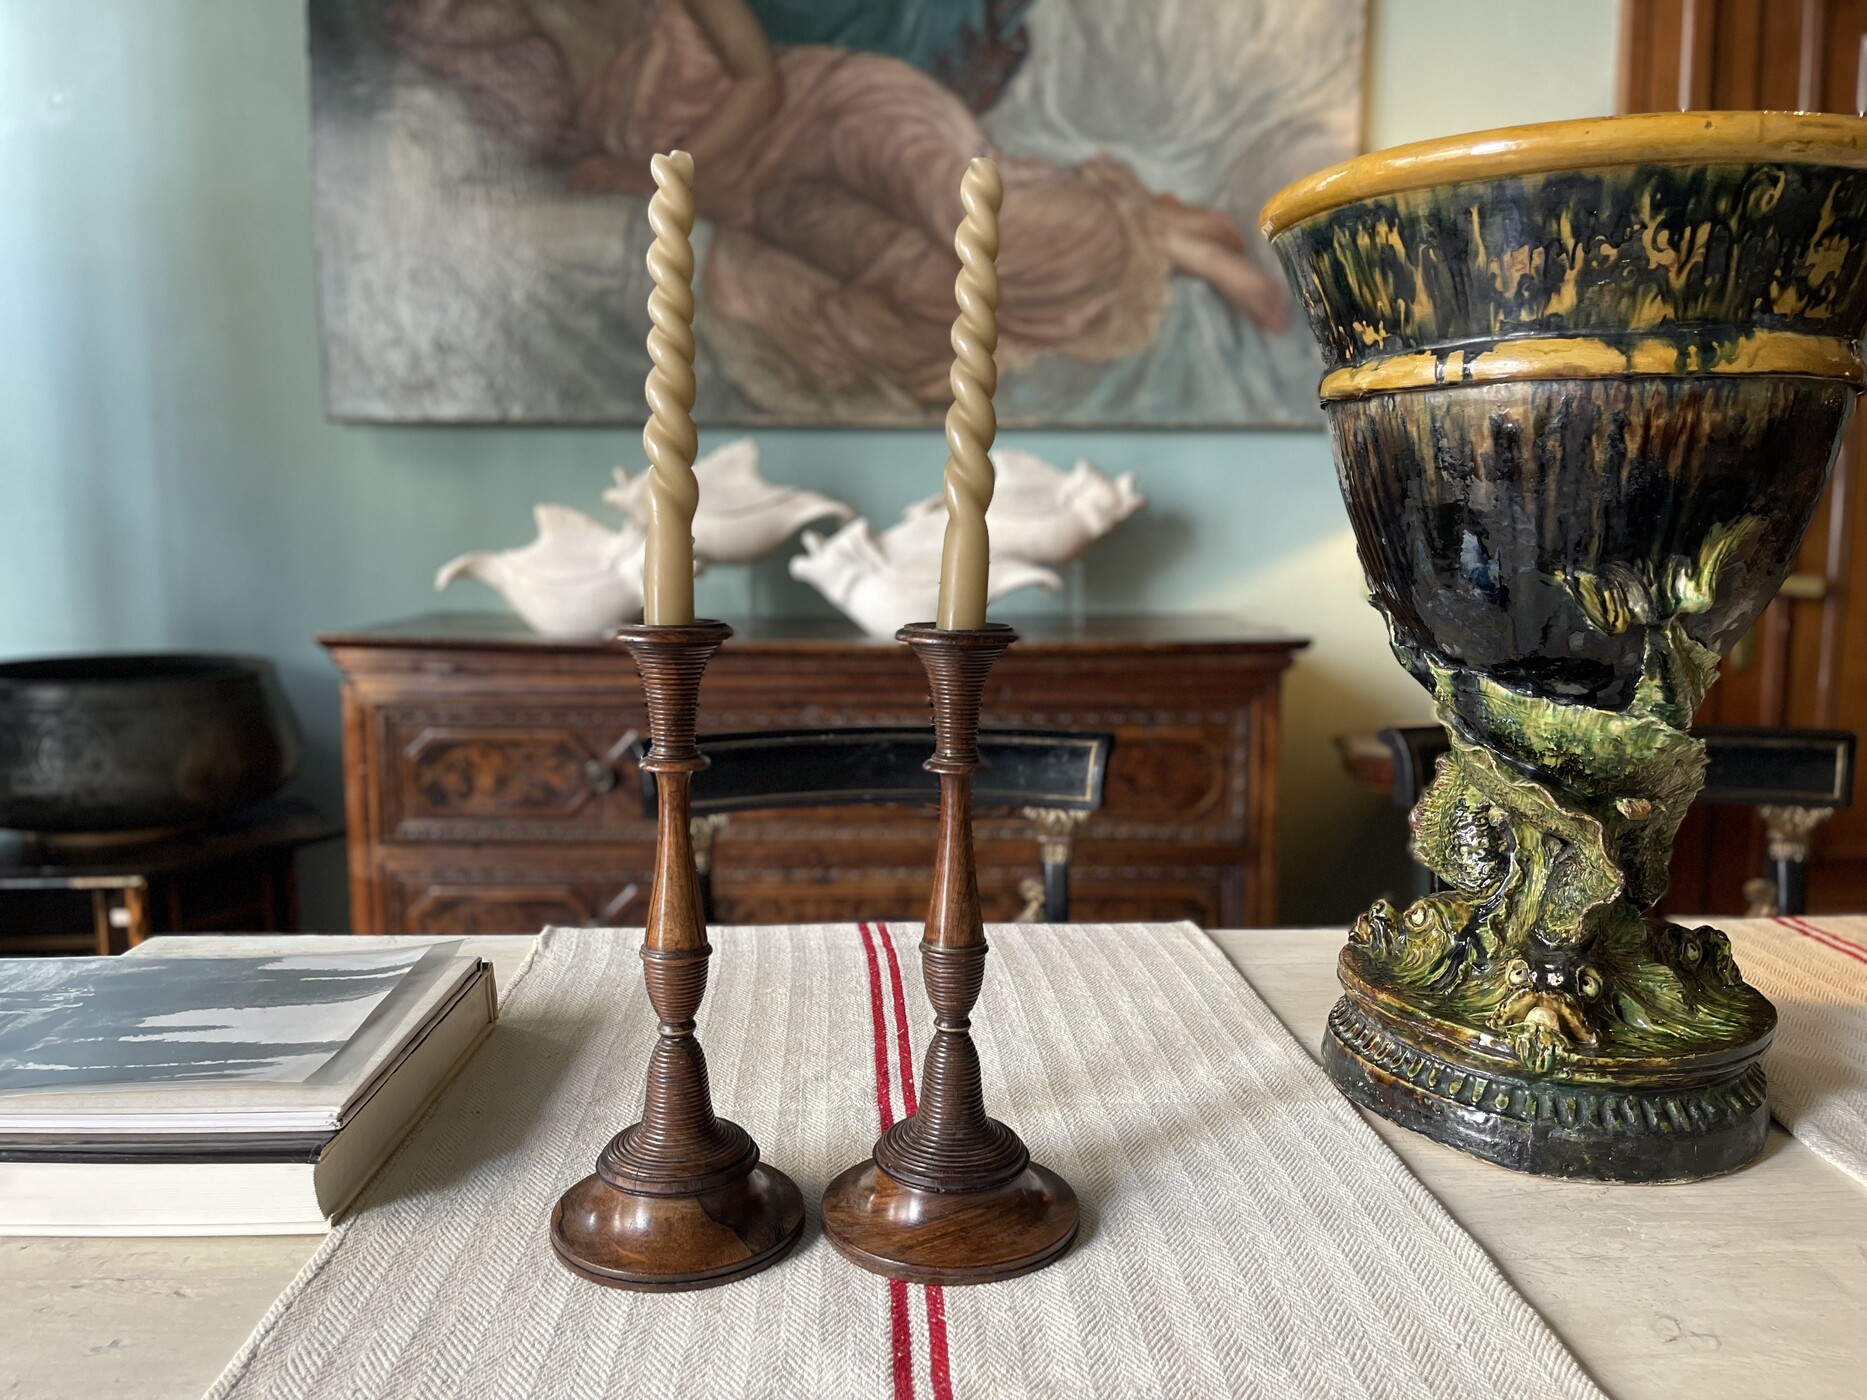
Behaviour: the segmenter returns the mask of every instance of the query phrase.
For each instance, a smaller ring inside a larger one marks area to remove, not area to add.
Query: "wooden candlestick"
[[[651,745],[641,767],[655,775],[658,793],[657,848],[642,956],[649,997],[659,1019],[659,1036],[649,1058],[643,1119],[614,1137],[598,1157],[595,1173],[566,1191],[551,1215],[551,1236],[557,1256],[576,1273],[603,1285],[639,1290],[682,1290],[716,1285],[760,1271],[780,1259],[801,1234],[802,1196],[788,1175],[759,1161],[759,1148],[744,1128],[714,1115],[704,1057],[693,1031],[710,959],[689,832],[691,776],[708,765],[695,742],[698,689],[705,665],[732,631],[721,622],[701,621],[679,626],[645,624],[622,628],[616,636],[636,660],[646,693]]]
[[[984,683],[991,666],[1017,635],[1001,623],[967,630],[912,623],[896,635],[916,652],[929,677],[937,749],[925,766],[940,779],[940,821],[933,891],[921,946],[923,978],[936,1014],[936,1029],[926,1055],[917,1113],[896,1124],[877,1141],[871,1158],[836,1177],[822,1198],[824,1231],[839,1252],[862,1267],[893,1278],[943,1284],[990,1282],[1034,1271],[1063,1254],[1076,1235],[1080,1211],[1072,1188],[1058,1175],[1033,1162],[1015,1131],[986,1115],[978,1053],[971,1037],[969,1017],[982,986],[987,951],[975,876],[971,805],[972,774],[980,767],[977,742]]]

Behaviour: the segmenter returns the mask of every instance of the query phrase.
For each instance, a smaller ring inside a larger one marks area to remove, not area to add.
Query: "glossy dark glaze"
[[[1675,557],[1696,558],[1712,529],[1752,515],[1761,526],[1724,572],[1711,610],[1684,619],[1689,636],[1721,651],[1745,632],[1787,574],[1829,469],[1853,392],[1841,382],[1786,376],[1706,376],[1684,379],[1654,377],[1482,384],[1366,396],[1330,405],[1340,480],[1374,601],[1391,622],[1402,661],[1426,684],[1422,656],[1477,670],[1515,687],[1613,709],[1626,706],[1641,672],[1646,634],[1638,627],[1614,636],[1590,626],[1565,578],[1617,564],[1657,578]]]
[[[1422,1038],[1412,1025],[1387,1021],[1363,1001],[1344,997],[1332,1011],[1322,1043],[1323,1065],[1348,1097],[1374,1112],[1502,1167],[1573,1180],[1662,1182],[1691,1180],[1734,1170],[1755,1157],[1765,1143],[1769,1121],[1764,1072],[1754,1056],[1683,1082],[1565,1082],[1525,1075],[1508,1063],[1472,1054],[1466,1046],[1448,1050]],[[1678,1131],[1679,1115],[1691,1123],[1694,1131]]]
[[[1416,675],[1422,653],[1552,697],[1623,708],[1641,665],[1642,633],[1608,637],[1587,627],[1559,573],[1622,564],[1660,570],[1670,558],[1695,556],[1713,526],[1756,514],[1764,525],[1724,572],[1713,608],[1686,622],[1693,640],[1721,649],[1745,631],[1785,576],[1826,477],[1853,394],[1841,382],[1802,376],[1703,372],[1740,355],[1745,335],[1762,329],[1858,340],[1867,321],[1867,171],[1790,165],[1654,165],[1523,176],[1404,192],[1331,210],[1280,234],[1276,244],[1331,368],[1366,366],[1396,354],[1431,352],[1451,379],[1445,387],[1342,399],[1328,405],[1340,476],[1371,587]],[[1562,337],[1676,346],[1674,374],[1462,384],[1461,365],[1498,346]]]

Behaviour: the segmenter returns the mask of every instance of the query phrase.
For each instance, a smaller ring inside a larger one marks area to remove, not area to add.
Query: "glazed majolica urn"
[[[1867,318],[1867,120],[1773,113],[1678,113],[1523,127],[1380,152],[1322,172],[1280,193],[1262,217],[1326,357],[1321,395],[1372,601],[1388,621],[1396,657],[1433,694],[1452,747],[1412,815],[1415,853],[1444,887],[1401,910],[1382,900],[1359,919],[1339,961],[1344,993],[1325,1032],[1325,1064],[1350,1097],[1387,1117],[1503,1165],[1554,1176],[1636,1180],[1687,1179],[1737,1167],[1762,1148],[1768,1120],[1761,1059],[1776,1013],[1743,979],[1724,934],[1647,915],[1665,888],[1673,835],[1703,781],[1704,750],[1687,729],[1725,650],[1743,635],[1783,581],[1817,503],[1863,375],[1859,344]]]

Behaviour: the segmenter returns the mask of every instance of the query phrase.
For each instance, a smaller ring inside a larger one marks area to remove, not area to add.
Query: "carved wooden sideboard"
[[[351,917],[356,932],[532,932],[544,924],[640,923],[644,916],[654,840],[629,748],[646,723],[639,681],[630,658],[599,643],[542,640],[506,617],[439,613],[406,623],[320,637],[342,673]],[[1079,833],[1071,875],[1072,917],[1083,921],[1192,919],[1213,927],[1275,921],[1279,677],[1303,641],[1255,634],[1223,618],[1109,618],[1075,630],[1020,622],[1023,638],[991,672],[984,724],[1113,733],[1104,807]],[[721,922],[772,923],[922,916],[935,831],[932,811],[874,807],[737,816],[716,841],[713,885]],[[861,638],[841,623],[744,623],[707,669],[702,694],[703,747],[706,731],[927,723],[925,676],[904,646]],[[1021,905],[1019,884],[1039,871],[1037,844],[1022,818],[981,811],[977,825],[980,896],[988,919],[1012,919]]]

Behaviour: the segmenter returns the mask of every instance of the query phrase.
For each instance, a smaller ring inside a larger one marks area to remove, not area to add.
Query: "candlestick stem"
[[[788,1175],[760,1163],[758,1146],[744,1129],[714,1114],[703,1053],[694,1032],[712,951],[706,936],[689,832],[691,778],[707,764],[695,742],[698,688],[705,665],[731,631],[723,623],[704,621],[681,627],[638,626],[622,629],[617,638],[631,651],[643,678],[652,743],[641,767],[655,776],[659,801],[656,858],[642,954],[647,991],[660,1026],[650,1055],[642,1120],[618,1133],[601,1152],[594,1173],[564,1193],[551,1218],[552,1242],[559,1257],[572,1271],[601,1284],[639,1290],[680,1290],[728,1282],[768,1267],[793,1246],[802,1228],[802,1197]]]
[[[834,1246],[854,1263],[887,1276],[929,1283],[976,1283],[1013,1277],[1043,1267],[1067,1250],[1078,1229],[1079,1206],[1067,1181],[1033,1161],[1016,1132],[986,1113],[979,1055],[970,1033],[971,1013],[981,992],[988,950],[978,900],[971,819],[971,776],[980,766],[977,741],[984,683],[992,664],[1017,635],[1002,624],[961,631],[914,623],[897,635],[916,652],[928,674],[936,735],[936,751],[926,766],[938,776],[941,790],[940,825],[932,894],[921,947],[923,978],[937,1016],[924,1063],[917,1111],[882,1134],[870,1159],[842,1173],[827,1189],[823,1203],[824,1230]]]

